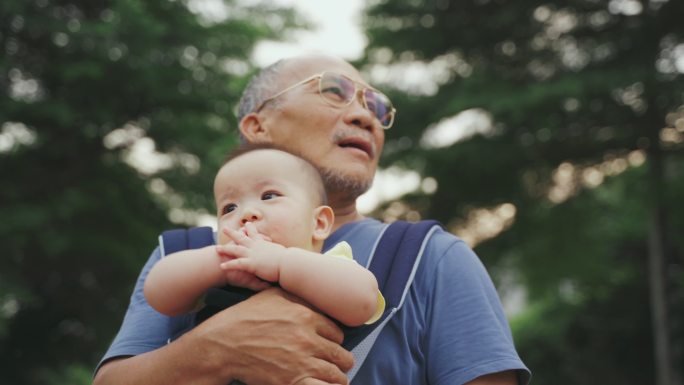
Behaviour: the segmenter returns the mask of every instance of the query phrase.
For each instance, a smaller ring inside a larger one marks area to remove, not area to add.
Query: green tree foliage
[[[235,121],[233,109],[248,73],[254,69],[249,57],[258,39],[275,38],[300,23],[292,12],[264,4],[252,8],[225,1],[213,12],[191,11],[201,3],[177,0],[150,1],[130,0],[3,0],[0,6],[0,176],[0,241],[3,245],[0,276],[0,384],[61,384],[88,383],[91,372],[119,325],[135,278],[154,245],[158,232],[173,225],[166,216],[169,210],[211,209],[211,181],[219,162],[235,140],[230,130]],[[143,169],[131,166],[136,150],[153,143],[163,155],[158,169]],[[225,12],[228,17],[218,17],[216,12]],[[188,219],[177,215],[176,223]]]
[[[547,1],[465,0],[395,0],[377,2],[369,7],[364,22],[370,40],[364,61],[371,73],[386,73],[385,79],[409,78],[392,74],[420,63],[432,80],[406,86],[399,80],[384,84],[399,108],[395,129],[389,130],[384,163],[409,168],[438,181],[435,193],[416,192],[402,198],[405,207],[458,228],[476,208],[495,208],[510,202],[516,210],[512,223],[495,237],[479,244],[476,250],[501,284],[512,277],[528,291],[527,311],[512,321],[520,353],[534,372],[533,381],[540,384],[656,383],[653,330],[649,306],[653,282],[663,285],[669,319],[668,338],[674,367],[682,367],[684,310],[682,265],[684,254],[683,197],[684,183],[684,22],[684,3],[680,1],[585,0]],[[466,110],[480,111],[491,119],[491,128],[452,144],[433,148],[420,141],[428,127]],[[662,246],[663,270],[655,280],[649,278],[649,264],[658,246]]]

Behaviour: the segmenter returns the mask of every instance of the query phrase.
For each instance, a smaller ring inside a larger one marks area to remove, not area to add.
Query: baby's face
[[[229,239],[221,232],[223,228],[241,230],[247,222],[252,222],[260,233],[268,237],[274,242],[287,247],[297,247],[312,250],[312,235],[316,225],[316,218],[315,214],[319,198],[313,193],[314,187],[301,169],[298,159],[291,155],[280,151],[268,149],[260,149],[242,155],[232,160],[221,168],[215,179],[214,192],[217,208],[219,243],[226,243]]]

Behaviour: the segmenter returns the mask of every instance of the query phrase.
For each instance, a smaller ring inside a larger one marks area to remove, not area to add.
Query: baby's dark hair
[[[245,154],[260,150],[273,150],[280,151],[293,156],[298,160],[301,165],[302,170],[311,181],[311,187],[315,189],[316,194],[319,198],[319,205],[328,205],[327,194],[325,190],[323,178],[318,168],[313,163],[297,153],[269,143],[244,143],[239,146],[229,153],[223,162],[222,166]]]

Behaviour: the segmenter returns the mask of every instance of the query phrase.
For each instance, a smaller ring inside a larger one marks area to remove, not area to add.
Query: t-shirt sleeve
[[[334,257],[341,258],[347,260],[354,261],[353,257],[352,248],[347,242],[343,241],[338,243],[324,253],[324,255]],[[370,324],[374,323],[381,318],[386,307],[386,303],[382,294],[379,289],[377,292],[377,304],[375,312],[368,321],[365,322],[365,324]]]
[[[341,258],[347,260],[354,261],[352,248],[351,248],[350,244],[345,241],[343,241],[336,244],[324,253],[322,255],[333,257]]]
[[[443,234],[437,234],[432,246],[435,252],[432,256],[438,259],[426,273],[429,277],[419,280],[424,283],[428,297],[426,304],[428,372],[429,383],[437,385],[458,384],[465,383],[483,375],[508,370],[517,370],[520,385],[529,382],[530,373],[516,352],[509,326],[493,283],[481,262],[471,249],[460,240]]]
[[[162,257],[158,247],[153,252],[139,275],[120,329],[113,341],[96,368],[95,373],[102,364],[113,358],[133,356],[154,350],[162,346],[189,329],[192,322],[192,315],[173,317],[166,316],[154,310],[147,302],[143,293],[144,282],[151,268]]]

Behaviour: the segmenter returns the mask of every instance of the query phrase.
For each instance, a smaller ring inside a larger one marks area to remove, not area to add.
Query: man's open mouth
[[[374,151],[372,143],[364,139],[357,137],[349,137],[341,140],[337,143],[340,147],[345,148],[352,148],[357,149],[367,154],[370,158],[374,158]]]

